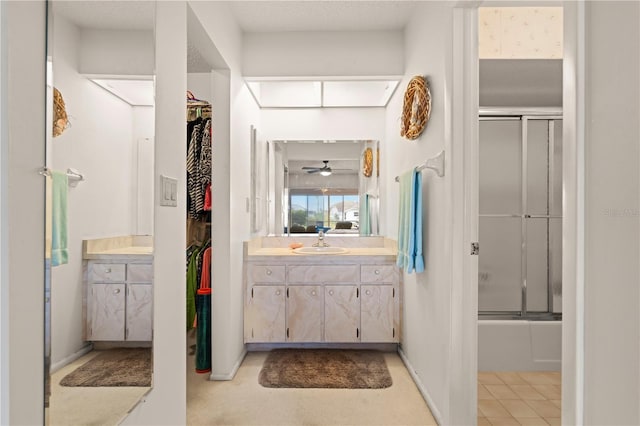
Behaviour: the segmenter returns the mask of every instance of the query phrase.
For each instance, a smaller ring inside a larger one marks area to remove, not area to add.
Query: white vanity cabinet
[[[86,281],[87,297],[86,320],[86,340],[95,341],[152,341],[152,335],[153,275],[152,262],[132,261],[126,258],[113,257],[112,259],[86,260]]]
[[[395,343],[399,341],[400,305],[400,274],[392,259],[386,256],[375,259],[365,256],[294,256],[282,256],[264,263],[264,257],[256,261],[249,256],[245,258],[244,286],[245,290],[244,321],[244,342],[249,343]]]
[[[356,285],[325,285],[325,300],[324,311],[325,325],[324,329],[325,333],[324,340],[327,342],[355,342],[359,341],[360,333],[360,288]]]
[[[287,287],[287,324],[286,333],[287,341],[296,342],[317,342],[322,341],[323,335],[323,320],[324,296],[322,287],[313,285],[291,285]]]
[[[275,342],[284,341],[286,337],[285,284],[285,267],[281,265],[248,265],[246,272],[248,281],[252,284],[246,290],[244,307],[245,321],[245,340],[260,342]]]
[[[392,340],[396,340],[396,330],[393,305],[396,297],[396,289],[394,285],[398,271],[396,265],[362,265],[361,270],[361,342],[376,342]]]

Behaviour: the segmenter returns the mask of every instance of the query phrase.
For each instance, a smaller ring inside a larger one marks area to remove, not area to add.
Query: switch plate
[[[161,189],[160,206],[166,206],[177,207],[177,179],[161,175]]]

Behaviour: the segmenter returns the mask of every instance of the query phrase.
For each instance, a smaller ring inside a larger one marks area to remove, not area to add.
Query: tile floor
[[[560,372],[478,372],[478,425],[561,425],[561,377]]]

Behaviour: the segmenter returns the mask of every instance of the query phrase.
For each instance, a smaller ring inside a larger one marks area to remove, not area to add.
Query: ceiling
[[[413,11],[419,2],[415,1],[235,1],[228,2],[242,30],[246,32],[307,31],[362,31],[385,30],[400,30],[404,28],[412,16]]]
[[[108,30],[153,30],[155,17],[155,1],[103,1],[53,0],[54,10],[81,28]]]
[[[246,32],[304,31],[351,31],[400,30],[405,27],[419,1],[248,1],[239,0],[223,2],[228,4],[242,30]],[[78,1],[54,0],[56,12],[62,14],[81,28],[131,30],[137,29],[143,30],[154,29],[155,1]]]

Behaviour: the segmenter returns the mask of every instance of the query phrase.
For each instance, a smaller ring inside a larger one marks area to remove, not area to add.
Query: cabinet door
[[[125,284],[90,284],[91,293],[90,298],[91,305],[90,312],[89,339],[93,341],[122,341],[125,337]]]
[[[387,285],[361,285],[361,342],[392,342],[397,341],[394,328],[394,293],[393,286]]]
[[[359,288],[354,285],[336,285],[338,286],[327,285],[325,288],[325,308],[324,312],[325,320],[325,342],[355,342],[359,341],[360,314],[360,307]]]
[[[246,340],[249,342],[285,342],[285,286],[253,286],[250,290],[246,307],[247,311],[247,319],[248,323]]]
[[[151,284],[128,284],[126,302],[126,328],[125,339],[131,341],[152,341],[152,322],[153,288]]]
[[[323,322],[324,294],[321,286],[289,286],[287,289],[287,341],[300,342],[321,342],[323,337]]]

